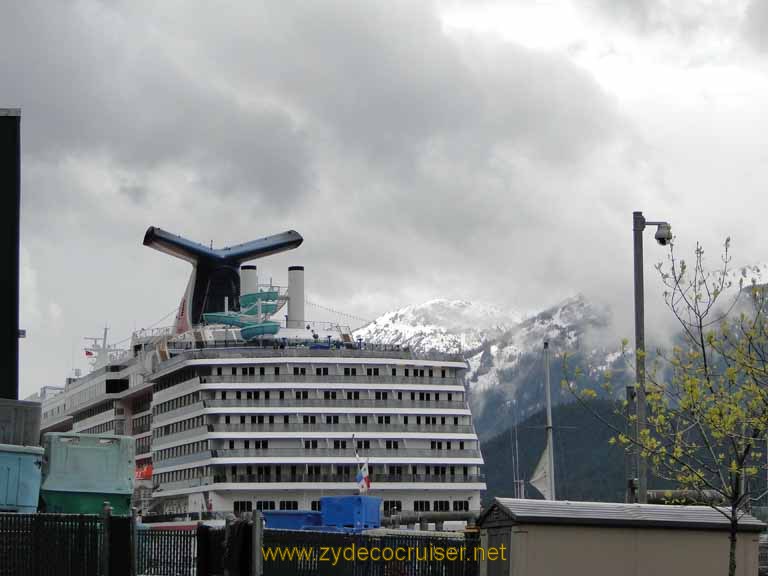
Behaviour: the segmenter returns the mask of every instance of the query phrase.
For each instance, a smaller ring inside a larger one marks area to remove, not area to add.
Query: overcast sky
[[[22,107],[22,325],[29,333],[21,345],[21,385],[24,396],[47,384],[61,384],[73,366],[85,367],[82,336],[98,335],[107,322],[116,341],[156,321],[177,306],[191,267],[140,245],[149,224],[219,247],[294,228],[306,238],[301,249],[263,262],[264,273],[284,282],[288,265],[305,264],[308,298],[364,318],[436,297],[475,299],[524,312],[535,311],[577,292],[614,307],[620,332],[628,336],[632,299],[631,212],[642,209],[648,218],[670,220],[682,253],[701,240],[715,264],[719,244],[730,234],[736,263],[766,262],[768,150],[768,1],[635,0],[460,2],[139,2],[120,2],[4,2],[0,22],[0,107]],[[660,299],[651,264],[664,256],[649,232],[646,244],[648,308],[653,321]]]

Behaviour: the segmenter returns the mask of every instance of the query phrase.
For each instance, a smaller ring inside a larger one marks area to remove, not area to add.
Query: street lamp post
[[[643,247],[642,234],[648,224],[658,226],[654,237],[660,245],[665,246],[672,240],[671,227],[666,221],[652,222],[646,221],[641,211],[635,211],[633,215],[634,265],[635,336],[636,364],[636,386],[627,388],[627,399],[630,410],[634,403],[636,410],[636,420],[633,432],[635,442],[639,441],[646,424],[645,370],[644,315]],[[633,447],[633,453],[629,455],[627,495],[627,502],[647,503],[647,464],[642,457],[640,447],[635,443]]]

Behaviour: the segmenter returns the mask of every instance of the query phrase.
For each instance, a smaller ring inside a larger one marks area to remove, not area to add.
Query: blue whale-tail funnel
[[[157,227],[148,227],[143,240],[144,245],[189,262],[193,265],[193,270],[176,318],[176,332],[181,333],[200,323],[203,313],[212,313],[221,311],[224,306],[224,297],[228,298],[230,310],[239,310],[240,277],[239,268],[241,263],[297,248],[304,240],[298,232],[292,230],[233,246],[215,249],[171,233]]]

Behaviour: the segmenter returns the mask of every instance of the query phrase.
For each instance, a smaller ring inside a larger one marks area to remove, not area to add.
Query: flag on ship
[[[362,463],[357,450],[357,445],[353,434],[352,440],[355,448],[355,456],[359,468],[356,476],[356,480],[358,487],[360,493],[366,493],[370,488],[370,480],[368,466],[368,459],[363,463]]]
[[[86,357],[90,357],[94,355],[94,353],[93,352],[89,350],[85,350],[85,355]]]
[[[362,466],[358,472],[356,479],[358,484],[359,491],[363,493],[367,492],[370,488],[370,479],[368,471],[368,462],[366,461]]]

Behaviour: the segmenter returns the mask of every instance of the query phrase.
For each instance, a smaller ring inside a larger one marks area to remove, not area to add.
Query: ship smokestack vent
[[[288,270],[288,309],[287,328],[302,328],[305,322],[304,305],[304,266],[291,266]]]
[[[240,295],[251,294],[256,293],[258,290],[257,266],[253,265],[244,265],[240,267]]]

